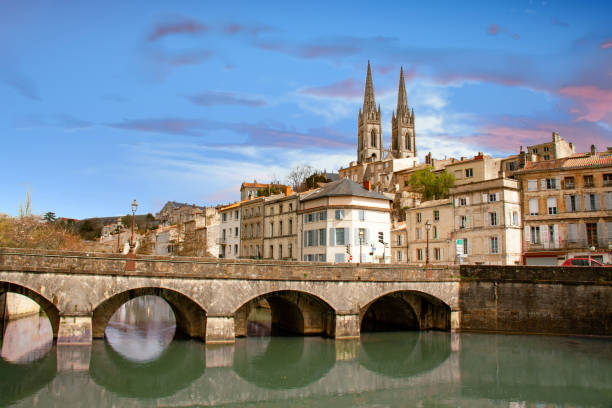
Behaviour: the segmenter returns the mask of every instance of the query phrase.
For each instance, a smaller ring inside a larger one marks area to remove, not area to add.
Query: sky
[[[600,150],[612,145],[612,2],[596,1],[410,2],[370,1],[246,2],[166,1],[0,1],[0,170],[5,175],[0,185],[0,212],[15,215],[29,191],[34,214],[54,211],[57,216],[75,218],[128,214],[133,198],[139,201],[138,213],[158,212],[167,200],[208,205],[237,201],[242,181],[285,181],[291,168],[304,164],[332,172],[356,159],[357,113],[362,104],[367,63],[371,62],[376,101],[382,107],[383,145],[390,145],[392,112],[395,108],[400,67],[404,68],[409,105],[414,108],[417,150],[421,159],[430,151],[435,158],[470,156],[482,151],[495,157],[518,153],[520,147],[550,141],[553,130],[576,145],[577,151],[587,151],[592,143]]]

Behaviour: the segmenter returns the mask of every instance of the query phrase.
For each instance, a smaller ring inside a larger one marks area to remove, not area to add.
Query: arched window
[[[405,145],[407,150],[411,150],[410,134],[407,131],[405,134],[405,141],[406,139]]]
[[[372,128],[371,135],[371,147],[377,147],[376,138],[376,131],[373,129]]]

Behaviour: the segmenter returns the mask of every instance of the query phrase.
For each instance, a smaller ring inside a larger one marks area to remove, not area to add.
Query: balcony
[[[564,187],[566,189],[575,189],[575,185],[572,181],[571,183],[569,182],[565,182]]]
[[[215,240],[216,244],[223,245],[227,244],[227,238],[225,237],[220,237]]]

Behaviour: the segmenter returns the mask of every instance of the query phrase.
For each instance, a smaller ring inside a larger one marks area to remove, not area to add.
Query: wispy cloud
[[[34,81],[22,74],[14,71],[8,72],[1,72],[2,76],[0,80],[10,87],[16,91],[22,96],[29,99],[39,101],[40,99],[38,89]]]
[[[513,39],[517,40],[520,39],[520,35],[516,33],[511,33],[508,29],[497,24],[490,24],[487,28],[487,34],[491,36],[495,36],[499,34],[506,34],[510,35]]]
[[[351,78],[339,81],[331,84],[315,87],[309,87],[299,90],[298,93],[321,97],[354,99],[363,96],[363,84],[358,82]]]
[[[148,37],[148,41],[153,42],[170,35],[184,34],[191,35],[201,34],[208,31],[208,27],[204,24],[196,20],[184,18],[177,18],[173,21],[162,22],[156,25]]]
[[[612,40],[608,40],[608,41],[603,42],[600,46],[601,49],[607,49],[612,48]]]
[[[266,105],[266,102],[263,98],[254,96],[231,92],[213,91],[206,91],[196,94],[186,96],[186,98],[196,105],[204,106],[225,105],[234,105],[254,107],[261,107]]]
[[[72,131],[85,129],[93,127],[94,123],[90,121],[76,118],[71,115],[67,114],[43,115],[32,114],[17,119],[14,123],[15,128],[19,130],[25,130],[41,128],[52,128],[61,129],[67,131]]]
[[[558,18],[552,17],[551,20],[550,20],[553,25],[565,28],[568,28],[570,25],[566,22],[559,20]]]
[[[574,109],[573,112],[578,114],[577,121],[583,121],[596,122],[603,121],[612,126],[612,89],[603,89],[593,86],[569,86],[561,89],[558,94],[570,97],[578,103],[579,107]]]

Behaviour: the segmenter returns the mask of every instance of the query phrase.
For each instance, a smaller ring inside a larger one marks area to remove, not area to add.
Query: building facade
[[[612,149],[602,152],[596,152],[594,148],[588,153],[574,154],[570,157],[555,160],[530,163],[515,175],[520,178],[522,190],[523,215],[525,222],[523,238],[524,252],[524,263],[530,265],[557,265],[566,259],[574,257],[591,257],[605,263],[611,263],[610,253],[612,241]]]
[[[240,202],[219,209],[220,221],[218,232],[217,243],[219,247],[219,257],[222,258],[235,259],[240,257],[241,244],[240,239],[241,219]]]
[[[453,219],[453,207],[451,198],[436,200],[426,201],[405,210],[405,233],[407,241],[407,257],[405,262],[416,264],[431,264],[438,265],[455,263],[455,256],[454,245],[451,241],[454,230]]]
[[[291,189],[287,187],[284,193],[279,195],[267,197],[264,201],[264,234],[263,238],[264,244],[263,257],[269,259],[298,260],[297,239],[298,232],[297,215],[299,203],[299,195],[296,193],[291,193]]]
[[[305,194],[300,199],[298,244],[300,248],[300,260],[307,261],[341,263],[350,262],[390,262],[390,199],[379,193],[367,190],[362,186],[347,179],[342,179]]]
[[[240,208],[241,214],[241,225],[240,236],[241,247],[240,258],[263,258],[263,206],[265,197],[257,198],[241,202]]]

